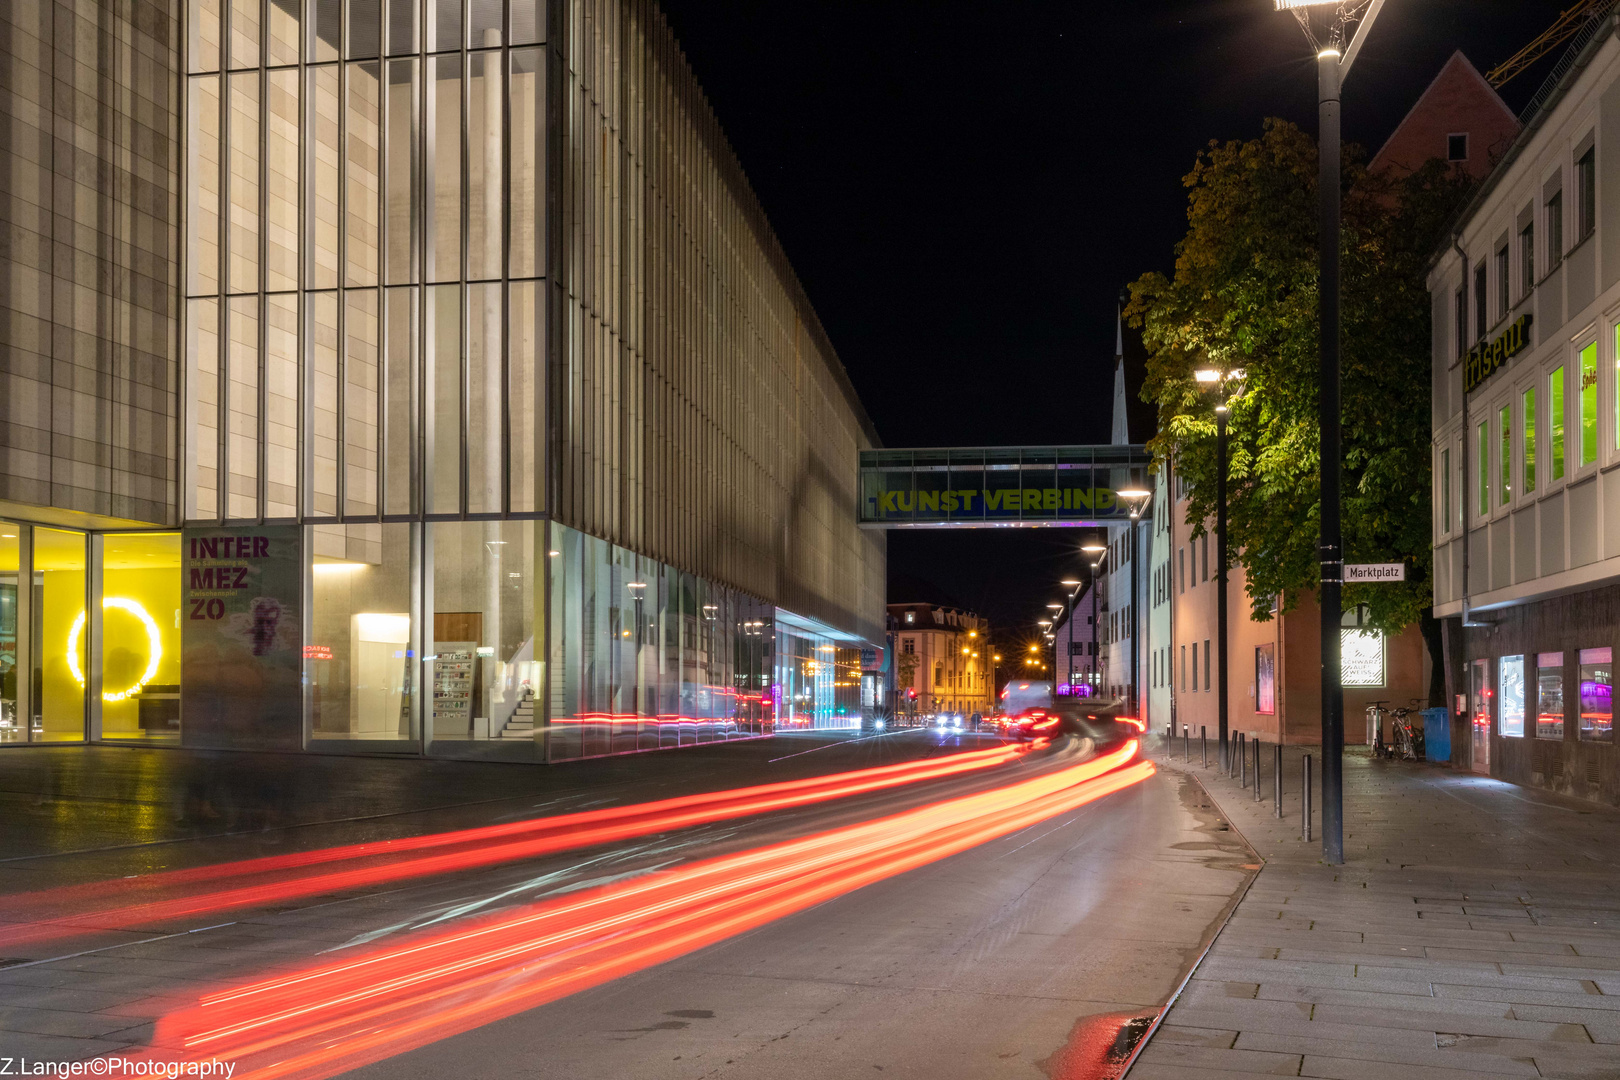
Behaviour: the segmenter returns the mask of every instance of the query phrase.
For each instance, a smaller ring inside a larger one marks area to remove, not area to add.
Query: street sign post
[[[1345,584],[1360,583],[1402,582],[1406,580],[1404,563],[1358,564],[1345,563],[1343,567],[1343,580]]]

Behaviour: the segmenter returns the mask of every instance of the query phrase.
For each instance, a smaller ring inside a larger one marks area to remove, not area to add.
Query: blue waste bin
[[[1449,762],[1450,754],[1450,721],[1449,712],[1445,707],[1421,709],[1424,727],[1426,760],[1433,762]]]

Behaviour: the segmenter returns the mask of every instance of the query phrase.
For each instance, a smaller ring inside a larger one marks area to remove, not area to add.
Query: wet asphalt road
[[[1100,1076],[1106,1048],[1089,1043],[1092,1016],[1149,1013],[1165,1000],[1254,870],[1250,854],[1210,811],[1200,789],[1185,779],[1160,773],[1148,782],[975,849],[867,888],[656,968],[349,1073],[364,1078],[574,1078],[588,1080],[688,1078],[971,1077],[1078,1078]]]
[[[1163,775],[1015,834],[850,894],[675,961],[384,1061],[352,1075],[383,1077],[568,1077],[1097,1076],[1102,1051],[1085,1032],[1115,1028],[1087,1018],[1148,1012],[1164,1001],[1252,872],[1252,861],[1191,781]],[[994,745],[997,740],[910,732],[861,741],[796,736],[553,768],[439,762],[180,754],[172,751],[77,748],[0,755],[0,802],[32,828],[0,830],[0,893],[502,821],[864,767]],[[148,972],[175,978],[153,1016],[187,995],[264,970],[269,945],[287,962],[347,940],[399,933],[488,896],[519,903],[588,876],[720,853],[869,818],[1000,783],[975,775],[585,852],[235,915],[230,925],[157,941],[149,935],[194,929],[181,924],[110,929],[74,946],[95,951],[65,963],[95,992],[98,969],[114,980]],[[212,817],[188,813],[186,787],[211,770]],[[134,1017],[147,1012],[138,1001],[118,1008]]]

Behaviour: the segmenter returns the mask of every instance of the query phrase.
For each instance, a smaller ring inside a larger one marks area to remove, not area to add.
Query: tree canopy
[[[1260,139],[1210,143],[1183,182],[1189,190],[1188,233],[1177,245],[1174,278],[1150,272],[1132,284],[1126,318],[1142,331],[1150,357],[1142,398],[1159,406],[1159,432],[1149,447],[1191,486],[1188,519],[1198,535],[1216,511],[1216,393],[1193,377],[1201,367],[1245,373],[1229,403],[1228,548],[1246,573],[1253,614],[1267,620],[1273,597],[1286,609],[1319,587],[1317,157],[1315,141],[1291,123],[1270,118]],[[1346,146],[1342,179],[1342,519],[1346,562],[1409,562],[1407,582],[1344,587],[1344,605],[1369,604],[1373,626],[1394,633],[1420,618],[1431,605],[1430,445],[1431,321],[1426,276],[1429,260],[1470,181],[1438,160],[1402,179],[1367,172],[1360,149]]]

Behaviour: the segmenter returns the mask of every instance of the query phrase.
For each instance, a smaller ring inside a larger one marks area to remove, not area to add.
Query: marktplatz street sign
[[[1343,581],[1348,584],[1357,583],[1405,582],[1405,565],[1401,563],[1385,563],[1383,564],[1345,564]]]

